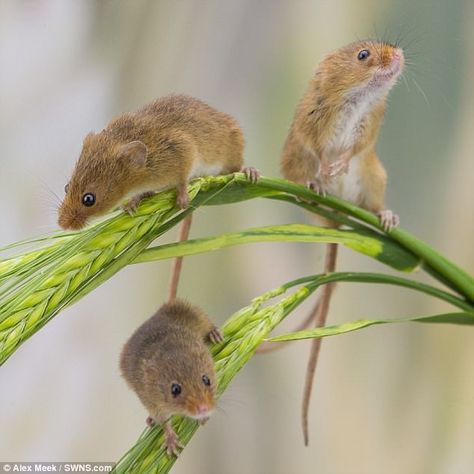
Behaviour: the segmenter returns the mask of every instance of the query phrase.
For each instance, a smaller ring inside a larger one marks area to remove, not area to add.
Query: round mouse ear
[[[147,151],[147,147],[143,142],[136,140],[121,146],[118,153],[118,159],[125,160],[137,166],[144,167],[146,163]]]
[[[83,141],[83,144],[87,143],[86,142],[91,140],[95,135],[95,133],[91,131],[91,132],[88,133],[85,137]]]

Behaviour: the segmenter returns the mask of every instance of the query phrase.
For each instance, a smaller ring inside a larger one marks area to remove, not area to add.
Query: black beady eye
[[[94,205],[96,200],[96,198],[94,194],[92,193],[87,193],[83,195],[82,200],[82,204],[87,207],[90,207]]]
[[[69,184],[68,182],[64,187],[64,192],[67,193],[68,192]]]
[[[173,396],[175,398],[180,395],[182,390],[181,385],[177,384],[178,383],[173,383],[171,386],[171,392]]]
[[[202,378],[203,383],[207,386],[210,386],[211,384],[211,382],[208,376],[207,375],[203,375]]]
[[[359,61],[360,60],[364,60],[370,56],[370,51],[366,49],[364,49],[359,52],[357,57]]]

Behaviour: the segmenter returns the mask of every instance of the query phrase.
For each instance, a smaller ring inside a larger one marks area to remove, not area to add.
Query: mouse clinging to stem
[[[307,186],[322,195],[327,192],[353,203],[379,216],[382,227],[388,232],[400,222],[398,216],[385,208],[384,202],[387,174],[376,153],[376,143],[386,107],[387,95],[396,82],[404,67],[404,53],[400,47],[382,41],[366,40],[352,43],[329,54],[319,64],[297,109],[281,155],[281,169],[285,178]],[[311,351],[308,363],[303,401],[302,419],[305,444],[308,445],[308,412],[313,379],[320,347],[321,339],[314,339],[311,344]],[[309,319],[317,326],[324,326],[327,315],[333,284],[327,284],[322,289],[322,293],[313,311],[313,317]],[[335,270],[338,244],[328,244],[324,270],[326,274]]]
[[[81,229],[91,218],[101,216],[121,205],[129,212],[133,212],[142,198],[162,189],[177,188],[177,206],[185,209],[188,205],[187,185],[190,179],[200,176],[225,174],[241,170],[254,182],[259,174],[254,168],[242,168],[244,140],[240,126],[232,117],[213,108],[198,99],[184,95],[171,95],[157,100],[132,113],[126,113],[113,120],[100,133],[90,133],[85,137],[82,150],[70,180],[65,189],[65,197],[59,209],[58,223],[64,229]]]
[[[197,420],[202,424],[208,419],[215,407],[216,387],[216,377],[214,363],[207,344],[221,342],[223,338],[220,332],[201,309],[179,299],[165,304],[150,318],[141,325],[124,345],[120,358],[120,366],[122,374],[130,387],[134,390],[149,413],[147,420],[149,426],[164,423],[165,445],[169,455],[177,455],[181,444],[169,420],[172,415],[181,415]]]

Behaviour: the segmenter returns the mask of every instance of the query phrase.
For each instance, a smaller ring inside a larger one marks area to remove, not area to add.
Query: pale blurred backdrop
[[[390,40],[400,39],[410,63],[404,78],[393,91],[378,148],[389,175],[388,204],[400,214],[403,227],[428,242],[470,272],[474,272],[474,131],[474,29],[474,3],[470,0],[314,1],[194,0],[154,1],[0,0],[0,245],[56,230],[55,209],[87,132],[101,130],[112,117],[173,91],[194,95],[239,119],[246,136],[246,161],[275,177],[279,172],[279,154],[295,108],[318,61],[329,51],[354,40],[377,35]],[[309,343],[298,343],[275,354],[252,359],[220,401],[220,409],[184,451],[172,472],[193,474],[282,473],[313,474],[471,474],[474,470],[474,332],[469,327],[398,325],[376,328],[324,340],[311,411],[310,448],[303,447],[299,409]],[[117,361],[121,346],[134,329],[165,300],[169,261],[129,268],[61,314],[25,344],[0,368],[0,461],[116,461],[133,444],[144,427],[146,412],[118,374]],[[229,249],[186,259],[181,294],[202,307],[219,323],[261,293],[293,278],[322,271],[323,246],[269,243]],[[344,284],[337,290],[330,315],[331,324],[366,317],[396,317],[441,312],[447,307],[427,297],[390,287]],[[284,203],[257,200],[237,205],[198,210],[191,235],[204,236],[260,225],[309,221],[308,215]],[[340,270],[388,271],[367,258],[342,249]],[[308,305],[294,313],[280,330],[291,328],[307,312]],[[165,239],[175,239],[175,230]]]

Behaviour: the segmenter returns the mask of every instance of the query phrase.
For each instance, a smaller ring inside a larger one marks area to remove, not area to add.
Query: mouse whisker
[[[424,99],[427,105],[431,105],[429,101],[427,96],[424,91],[416,80],[412,74],[411,78],[415,86],[419,91]]]

